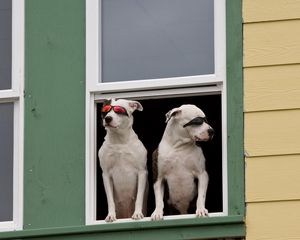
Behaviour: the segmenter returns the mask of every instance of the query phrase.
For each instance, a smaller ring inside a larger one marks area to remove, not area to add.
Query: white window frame
[[[214,21],[215,73],[207,75],[154,79],[125,81],[119,82],[101,82],[101,71],[100,67],[101,55],[101,41],[100,27],[101,0],[88,0],[86,3],[86,224],[90,225],[94,224],[105,223],[104,220],[96,220],[96,166],[98,159],[96,145],[96,104],[104,99],[116,97],[120,98],[141,99],[160,98],[198,95],[206,95],[221,94],[222,98],[222,167],[223,201],[223,211],[216,213],[210,213],[209,216],[228,216],[228,210],[227,153],[227,138],[226,84],[226,0],[214,0]],[[194,213],[185,215],[166,216],[165,219],[176,219],[193,218]],[[116,222],[127,222],[132,221],[131,219],[121,219]],[[141,221],[151,221],[148,216]]]
[[[0,90],[0,103],[14,103],[14,121],[13,128],[14,126],[13,159],[13,221],[4,221],[0,222],[0,232],[4,231],[21,230],[23,225],[23,148],[24,102],[23,94],[24,84],[24,0],[12,0],[12,46],[11,89],[4,90]]]

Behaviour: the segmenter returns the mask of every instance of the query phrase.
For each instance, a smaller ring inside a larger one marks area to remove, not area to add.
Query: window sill
[[[165,240],[170,239],[201,239],[225,237],[241,237],[245,236],[244,216],[227,216],[225,217],[214,217],[204,218],[182,219],[156,221],[121,223],[110,223],[98,225],[67,227],[18,231],[8,232],[2,232],[0,235],[0,239],[28,238],[32,238],[60,236],[64,236],[64,239],[72,239],[76,235],[82,235],[83,239],[92,239],[102,237],[121,239],[132,239],[133,237],[147,239],[161,239]]]

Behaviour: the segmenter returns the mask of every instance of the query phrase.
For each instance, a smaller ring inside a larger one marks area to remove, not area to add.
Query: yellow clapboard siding
[[[243,0],[243,16],[244,22],[271,21],[276,20],[293,19],[300,18],[300,0],[275,0],[277,1],[271,0]]]
[[[281,202],[255,203],[247,203],[247,214],[246,218],[247,234],[246,240],[298,240],[300,235],[300,201],[285,201]]]
[[[298,65],[290,65],[266,67],[244,68],[244,107],[246,112],[253,111],[274,110],[283,109],[287,109],[300,108],[300,64]]]
[[[281,111],[258,112],[248,113],[245,114],[245,150],[247,155],[251,157],[254,156],[280,155],[291,154],[300,154],[300,109],[295,110]]]
[[[300,20],[289,20],[291,21],[270,22],[250,24],[244,24],[244,67],[262,66],[273,65],[289,64],[300,63]]]
[[[300,168],[300,155],[286,155],[282,156],[261,157],[255,158],[246,158],[246,202],[268,201],[291,200],[300,199],[300,189],[299,185],[300,181],[300,176],[299,172]]]

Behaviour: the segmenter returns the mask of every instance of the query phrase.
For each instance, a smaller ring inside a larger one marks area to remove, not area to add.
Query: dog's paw
[[[140,220],[140,219],[144,218],[144,216],[142,212],[135,211],[133,215],[132,214],[132,219],[136,220]]]
[[[196,211],[196,217],[203,217],[208,216],[208,210],[207,209],[203,207],[204,208],[198,208]]]
[[[156,220],[154,221],[158,220],[162,220],[163,218],[163,211],[159,210],[155,210],[152,214],[151,216],[151,220]]]
[[[116,214],[114,213],[108,213],[107,217],[105,219],[106,222],[112,222],[118,220],[116,218]]]

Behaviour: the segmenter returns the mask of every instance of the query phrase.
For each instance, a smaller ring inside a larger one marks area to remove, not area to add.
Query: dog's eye
[[[206,118],[198,117],[195,118],[190,121],[191,122],[186,123],[183,127],[190,126],[194,126],[192,125],[197,126],[202,125],[205,121],[206,123]]]
[[[193,125],[202,125],[204,121],[204,119],[202,118],[198,117],[192,120],[191,121],[190,123]]]
[[[114,106],[114,110],[116,113],[123,114],[127,114],[127,112],[125,108],[118,106]]]
[[[111,105],[104,105],[102,109],[101,110],[102,113],[106,113],[110,111],[112,107]]]
[[[105,117],[107,113],[111,111],[112,108],[114,112],[118,114],[122,114],[128,116],[127,110],[123,107],[119,106],[105,105],[104,105],[101,110],[101,115],[103,119]]]
[[[101,116],[103,119],[112,108],[112,106],[110,105],[103,105],[103,107],[101,109]]]

